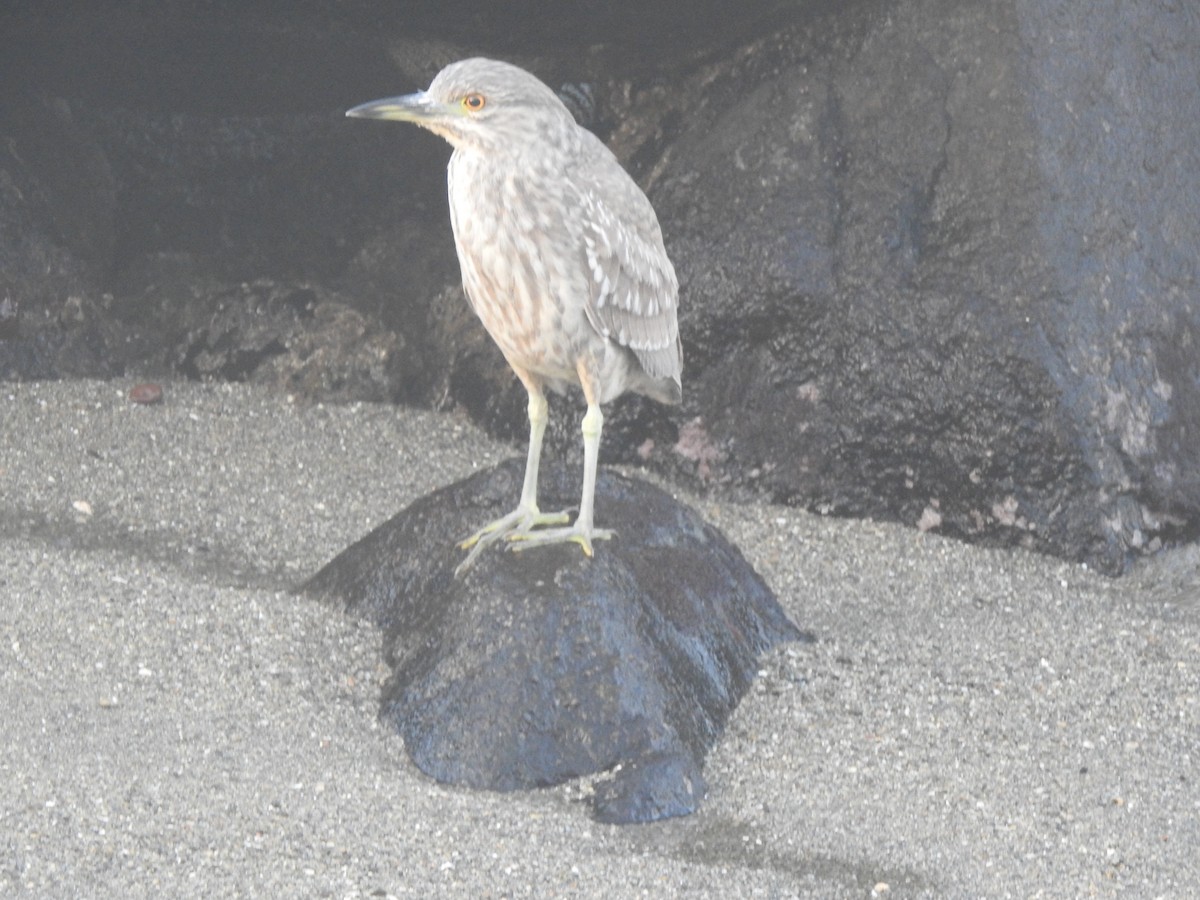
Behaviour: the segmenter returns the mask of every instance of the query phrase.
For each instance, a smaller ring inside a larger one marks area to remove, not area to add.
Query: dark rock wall
[[[845,514],[891,516],[962,536],[1051,550],[1119,571],[1131,554],[1196,532],[1197,420],[1196,257],[1177,248],[1200,246],[1199,195],[1184,173],[1197,151],[1196,54],[1163,52],[1164,45],[1197,47],[1196,16],[1180,8],[1162,13],[1157,31],[1190,37],[1159,42],[1137,13],[1113,7],[1107,20],[1078,5],[915,3],[898,10],[874,5],[781,30],[723,71],[706,95],[714,99],[675,144],[654,191],[684,282],[694,430],[713,476],[762,483],[774,496]],[[1173,133],[1162,147],[1146,147],[1163,128]],[[1145,164],[1159,154],[1179,166]],[[1187,124],[1176,131],[1169,122],[1182,113]]]
[[[1029,58],[1028,94],[1037,143],[1037,160],[1046,202],[1039,208],[1036,225],[1058,295],[1060,314],[1044,325],[1046,369],[1067,400],[1063,405],[1102,487],[1102,504],[1128,543],[1137,548],[1178,519],[1194,522],[1200,495],[1200,289],[1196,250],[1200,245],[1200,90],[1200,10],[1185,3],[1151,6],[1104,3],[1083,10],[1070,3],[1045,1],[1018,3],[1020,36]]]
[[[636,459],[704,487],[752,492],[836,514],[880,516],[991,544],[1021,544],[1120,572],[1132,557],[1200,533],[1200,382],[1197,268],[1200,258],[1200,14],[1187,4],[1084,4],[1053,0],[667,4],[431,3],[94,3],[12,1],[0,13],[0,371],[9,378],[167,372],[262,381],[311,396],[384,399],[463,409],[500,436],[524,438],[524,396],[461,300],[444,196],[445,144],[411,127],[345,121],[345,107],[426,84],[443,62],[476,52],[508,57],[568,91],[655,201],[681,282],[686,404],[673,412],[633,397],[614,404],[606,422],[605,459]],[[556,400],[548,453],[577,453],[579,403]]]

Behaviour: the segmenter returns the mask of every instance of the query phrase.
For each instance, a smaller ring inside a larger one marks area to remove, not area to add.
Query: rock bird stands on
[[[652,204],[603,143],[577,123],[555,93],[533,75],[508,63],[476,58],[453,63],[438,73],[427,91],[368,103],[349,110],[347,116],[412,122],[445,138],[454,148],[447,171],[450,213],[465,291],[470,304],[528,392],[529,443],[523,488],[516,510],[485,526],[461,545],[471,549],[458,571],[470,565],[484,547],[503,537],[527,546],[574,541],[591,557],[593,540],[611,537],[611,532],[593,526],[593,504],[603,404],[630,390],[673,405],[681,400],[681,351],[676,314],[678,285]],[[574,383],[580,386],[588,407],[582,422],[585,462],[582,495],[576,520],[569,526],[567,513],[541,513],[536,502],[539,458],[547,416],[546,387],[561,392]]]

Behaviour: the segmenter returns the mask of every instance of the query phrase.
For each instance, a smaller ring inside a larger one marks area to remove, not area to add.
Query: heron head
[[[369,102],[346,111],[349,117],[411,122],[438,134],[456,146],[503,143],[527,137],[535,131],[538,120],[547,116],[564,117],[574,123],[570,113],[555,93],[532,74],[505,62],[481,58],[473,58],[452,63],[439,72],[426,91]]]

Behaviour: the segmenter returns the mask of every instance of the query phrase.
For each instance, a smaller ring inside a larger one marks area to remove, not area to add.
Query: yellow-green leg
[[[501,538],[517,538],[542,525],[558,525],[568,521],[568,514],[564,512],[545,514],[539,511],[537,503],[538,474],[543,437],[548,418],[548,405],[544,395],[539,389],[526,382],[529,391],[528,414],[530,429],[525,474],[521,496],[517,508],[512,512],[488,524],[460,544],[461,549],[470,549],[469,554],[455,570],[458,575],[471,566],[483,549]]]
[[[535,532],[527,531],[510,535],[511,539],[517,542],[512,546],[516,550],[556,543],[573,542],[578,543],[590,558],[593,554],[592,540],[612,538],[611,530],[593,528],[594,499],[599,447],[603,423],[603,416],[598,403],[590,402],[582,422],[582,433],[585,453],[583,487],[578,516],[572,526],[542,529]]]

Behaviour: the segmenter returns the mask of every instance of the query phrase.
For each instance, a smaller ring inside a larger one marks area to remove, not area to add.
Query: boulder
[[[501,791],[543,787],[602,772],[591,799],[596,818],[606,822],[643,822],[692,812],[704,797],[703,759],[757,672],[759,655],[779,642],[805,638],[777,604],[770,590],[733,546],[693,511],[653,486],[601,470],[596,493],[598,522],[617,531],[587,559],[575,543],[516,551],[493,545],[459,578],[454,571],[465,555],[456,542],[517,504],[524,464],[513,460],[425,496],[337,556],[305,584],[302,590],[331,599],[385,629],[384,655],[393,673],[384,690],[381,717],[403,736],[407,752],[422,771],[441,781]],[[553,463],[542,468],[540,502],[543,509],[566,508],[577,500],[579,469]]]
[[[676,448],[704,479],[761,486],[773,499],[837,514],[889,518],[983,543],[1024,545],[1119,573],[1133,557],[1200,533],[1200,184],[1187,162],[1200,146],[1199,23],[1181,8],[1027,2],[856,4],[787,27],[704,75],[703,99],[686,89],[690,109],[650,187],[681,278],[687,429]]]

